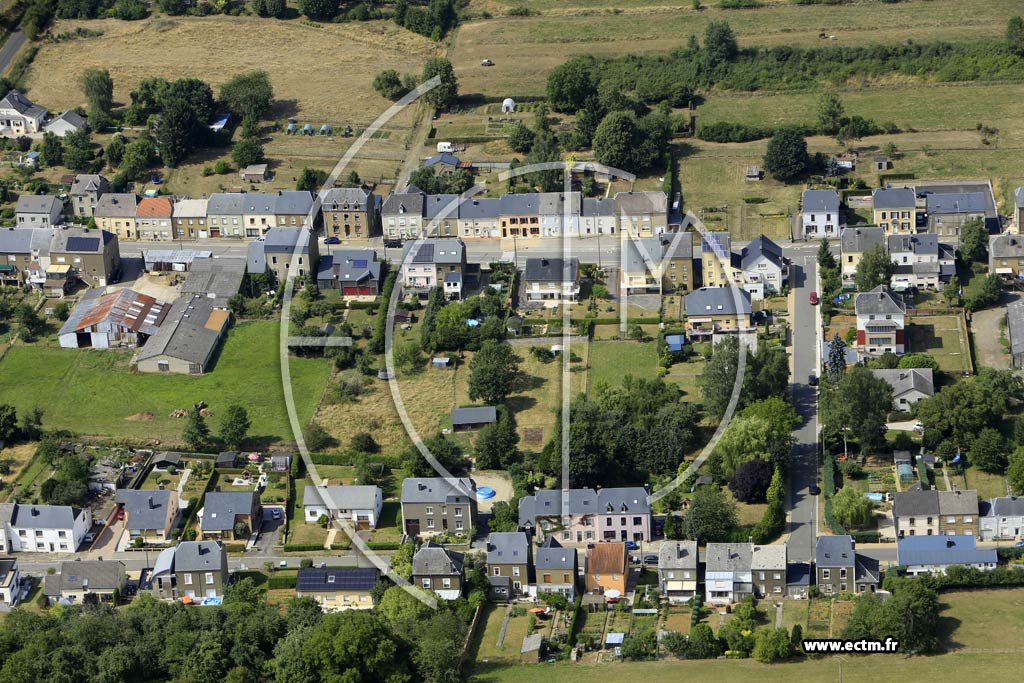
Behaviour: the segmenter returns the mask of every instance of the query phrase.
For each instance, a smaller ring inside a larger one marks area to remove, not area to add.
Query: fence
[[[484,604],[480,604],[477,608],[468,630],[459,658],[458,665],[458,669],[461,671],[468,657],[471,645],[480,627],[481,622],[483,621],[482,616],[484,608]]]

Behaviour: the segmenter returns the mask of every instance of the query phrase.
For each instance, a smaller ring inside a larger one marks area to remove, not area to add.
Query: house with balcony
[[[121,270],[121,263],[118,239],[115,234],[104,230],[91,230],[80,228],[67,228],[54,231],[49,250],[51,265],[69,265],[71,276],[91,287],[106,287]]]
[[[880,244],[884,245],[886,241],[885,231],[879,227],[847,227],[842,230],[840,237],[840,265],[842,282],[845,288],[855,288],[855,280],[858,266],[864,253]]]
[[[782,292],[783,287],[789,280],[789,260],[784,256],[780,247],[774,242],[763,235],[760,235],[741,250],[739,257],[739,285],[749,292],[753,301],[759,301]]]
[[[18,90],[11,90],[0,102],[0,136],[7,137],[16,137],[34,134],[41,132],[48,113],[46,108],[35,104]]]
[[[719,333],[736,333],[749,332],[754,329],[752,318],[751,294],[745,290],[735,287],[703,287],[685,296],[684,304],[686,316],[685,326],[688,336],[707,338]]]
[[[899,539],[897,543],[897,564],[906,568],[907,575],[916,576],[923,574],[943,574],[949,566],[956,565],[970,567],[983,571],[989,571],[996,568],[998,563],[996,548],[981,549],[976,547],[976,540],[975,536],[938,535],[936,536],[910,536]]]
[[[751,571],[752,543],[708,543],[706,549],[705,576],[705,600],[715,605],[725,605],[739,602],[747,596],[755,594]]]
[[[569,259],[540,257],[534,258],[527,258],[523,272],[522,287],[526,297],[530,301],[573,302],[577,300],[580,290],[580,273],[579,260],[574,257]]]
[[[476,524],[477,511],[476,486],[470,478],[463,478],[450,481],[443,477],[427,478],[407,478],[402,481],[401,503],[404,532],[410,537],[428,536],[447,531],[467,534]]]
[[[624,542],[599,542],[590,544],[586,548],[585,581],[586,592],[595,595],[603,595],[610,598],[624,597],[629,587],[629,578],[628,553]]]
[[[910,188],[877,188],[872,193],[873,223],[887,235],[912,234],[916,233],[916,196],[914,190]]]
[[[444,287],[447,274],[452,273],[466,274],[466,256],[465,245],[460,239],[434,239],[428,241],[410,242],[405,245],[401,265],[400,278],[403,288],[420,296],[426,296],[433,287]]]
[[[351,525],[357,530],[373,530],[380,518],[383,502],[381,489],[377,486],[363,485],[308,485],[304,488],[302,504],[303,518],[306,523],[317,523],[322,516],[326,516],[329,520],[338,520]]]
[[[307,567],[298,569],[296,581],[296,595],[300,598],[306,597],[314,600],[324,612],[335,612],[355,609],[366,610],[373,608],[372,592],[379,578],[378,569],[349,567],[325,568]]]
[[[817,536],[815,547],[815,584],[820,592],[827,596],[849,593],[875,592],[880,587],[881,577],[878,561],[855,552],[853,539],[850,535],[828,536]]]
[[[856,350],[860,358],[877,356],[887,352],[903,354],[906,348],[906,306],[901,295],[891,291],[884,285],[880,285],[873,290],[857,294],[854,300],[856,319]]]
[[[519,525],[531,531],[537,539],[541,540],[552,535],[563,544],[583,544],[597,540],[610,541],[616,540],[638,542],[651,539],[651,511],[648,492],[639,486],[618,488],[586,489],[570,489],[565,500],[561,490],[540,490],[531,496],[523,496],[519,502]]]
[[[19,286],[30,284],[37,288],[43,287],[46,277],[46,271],[51,264],[49,254],[53,233],[52,229],[36,228],[14,228],[0,230],[0,285],[11,286]]]
[[[659,591],[666,596],[671,604],[682,604],[693,598],[698,591],[699,573],[698,549],[696,541],[673,541],[665,540],[659,549],[657,570],[659,579]]]
[[[0,558],[0,605],[11,607],[15,606],[16,602],[19,598],[21,589],[21,575],[18,568],[17,559],[12,557],[4,556]]]
[[[802,231],[805,239],[833,239],[839,236],[843,226],[840,213],[839,195],[835,190],[806,190],[802,193],[801,204],[801,211]]]

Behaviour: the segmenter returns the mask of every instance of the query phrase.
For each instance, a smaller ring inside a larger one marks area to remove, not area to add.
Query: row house
[[[890,235],[887,240],[888,253],[896,268],[892,280],[892,288],[899,289],[912,287],[942,290],[944,286],[956,272],[955,261],[955,250],[949,245],[940,243],[937,235],[926,233],[920,234],[898,234]]]
[[[839,235],[843,226],[840,214],[839,196],[835,190],[805,190],[802,194],[801,202],[802,230],[805,239],[833,239]]]
[[[701,262],[702,282],[704,287],[728,287],[735,283],[741,267],[739,255],[732,252],[731,247],[731,235],[727,232],[706,232],[701,240]]]
[[[575,598],[577,591],[577,578],[579,569],[577,549],[573,547],[563,547],[554,537],[548,536],[534,552],[535,556],[534,565],[536,588],[537,593],[549,593],[562,595],[571,601]]]
[[[401,501],[403,528],[406,535],[412,538],[431,535],[448,531],[468,534],[476,525],[477,510],[476,487],[471,479],[465,478],[451,480],[441,477],[427,478],[405,478],[402,483]]]
[[[1014,198],[1014,203],[1013,224],[1010,229],[1017,234],[1020,234],[1024,225],[1024,187],[1019,187],[1015,189]]]
[[[93,210],[93,216],[99,228],[116,234],[119,240],[134,240],[138,239],[136,232],[136,221],[138,202],[137,196],[132,193],[104,193],[99,197]]]
[[[384,237],[390,239],[415,239],[419,237],[420,231],[424,226],[426,195],[420,191],[409,191],[401,193],[393,193],[384,199],[381,209],[381,220]]]
[[[70,506],[34,505],[15,503],[1,503],[0,508],[0,553],[5,554],[20,552],[61,553],[75,552],[92,525],[92,514],[88,508],[78,508]]]
[[[243,216],[244,195],[240,193],[213,193],[207,201],[206,215],[211,237],[240,238],[247,237]]]
[[[562,490],[541,490],[530,496],[523,496],[519,502],[519,525],[532,531],[539,540],[551,535],[564,544],[582,544],[595,541],[627,541],[638,542],[651,539],[651,508],[646,490],[639,487],[587,489],[570,489],[563,500]]]
[[[205,198],[199,199],[180,199],[175,202],[173,208],[173,224],[175,237],[179,239],[205,239],[212,236],[207,220],[208,207],[210,199]]]
[[[168,197],[145,197],[138,202],[136,212],[136,239],[156,241],[174,239],[173,227],[171,221],[173,213],[173,202]]]
[[[43,228],[14,228],[0,230],[0,285],[13,286],[20,286],[30,283],[41,286],[45,279],[46,270],[50,264],[49,253],[53,232]]]
[[[465,245],[460,239],[439,239],[435,240],[407,243],[402,257],[400,279],[404,288],[414,293],[426,296],[432,288],[445,286],[447,277],[452,274],[464,275],[467,263]]]
[[[904,354],[906,346],[906,306],[901,295],[892,292],[884,285],[880,285],[873,290],[857,294],[854,300],[856,319],[856,351],[861,358],[881,355],[887,352],[898,354]]]
[[[1011,540],[1015,541],[1024,539],[1024,497],[1006,496],[979,502],[979,533],[983,541],[1004,540]]]
[[[887,235],[901,235],[914,234],[916,230],[916,196],[914,190],[909,188],[878,188],[873,191],[872,198],[873,224],[877,226]]]
[[[457,221],[459,238],[464,239],[496,239],[501,237],[500,220],[500,198],[479,198],[475,197],[465,199],[459,204]]]
[[[534,583],[532,549],[529,537],[526,532],[493,532],[488,535],[486,553],[487,574],[490,584],[490,598],[502,600],[513,599],[528,593],[530,585]]]
[[[615,235],[618,222],[614,198],[598,197],[596,198],[583,198],[581,205],[580,230],[579,236],[584,237],[606,235]]]
[[[619,192],[614,197],[615,213],[619,220],[619,231],[633,237],[651,237],[659,235],[668,231],[668,198],[664,192]]]
[[[625,542],[602,542],[587,545],[585,558],[586,558],[584,583],[587,592],[596,595],[603,595],[609,598],[618,598],[625,595],[629,586],[629,557]]]
[[[877,591],[881,582],[878,561],[855,552],[854,540],[849,534],[839,536],[818,536],[815,545],[815,584],[823,595],[836,595],[842,593],[853,593],[858,594]]]
[[[1004,278],[1015,279],[1024,279],[1024,236],[1016,233],[1006,233],[989,237],[988,259],[989,273],[996,274]]]
[[[372,192],[362,188],[333,188],[324,193],[320,209],[324,234],[346,240],[365,240],[380,234],[378,197]]]
[[[695,283],[693,252],[693,237],[691,233],[682,232],[641,239],[626,239],[623,245],[622,262],[620,272],[620,285],[624,294],[673,292],[679,290],[692,290]]]
[[[749,543],[708,543],[706,550],[705,582],[707,594],[705,598],[713,604],[725,604],[739,602],[748,595],[761,599],[781,599],[786,595],[787,581],[787,544],[761,545]]]
[[[87,218],[93,217],[95,208],[100,196],[111,191],[111,186],[108,180],[99,174],[80,174],[75,176],[69,193],[74,214],[80,217]]]
[[[659,590],[673,604],[683,604],[698,594],[699,568],[699,561],[697,541],[675,541],[665,540],[659,550],[658,561]]]
[[[460,201],[459,195],[449,194],[427,195],[424,202],[423,230],[422,237],[449,239],[458,237],[458,209]]]
[[[412,584],[424,590],[433,592],[439,597],[446,600],[455,600],[461,596],[465,582],[465,555],[451,550],[428,540],[414,552],[412,563]]]
[[[966,222],[976,220],[986,221],[987,201],[985,194],[981,192],[969,192],[967,193],[936,193],[927,195],[926,204],[928,231],[949,241],[955,241],[959,239],[960,227]]]
[[[903,491],[894,494],[893,507],[893,518],[897,539],[909,536],[957,535],[978,535],[980,509],[977,491],[967,490],[939,491],[919,482]]]

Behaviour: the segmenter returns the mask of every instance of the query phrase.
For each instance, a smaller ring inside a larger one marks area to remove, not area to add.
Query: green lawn
[[[941,593],[940,598],[944,608],[941,618],[943,625],[950,633],[951,647],[958,648],[997,651],[1020,651],[1024,642],[1024,589],[1018,588]]]
[[[977,490],[979,500],[985,500],[995,497],[1002,497],[1007,495],[1007,487],[1005,478],[1001,475],[984,472],[976,468],[972,467],[966,470],[966,489],[971,490]],[[950,479],[953,484],[963,484],[963,477],[950,471]]]
[[[940,370],[958,373],[968,369],[970,360],[965,338],[962,338],[960,329],[961,323],[957,315],[946,316],[916,316],[910,319],[908,330],[909,353],[924,353],[935,358],[939,365]]]
[[[523,639],[526,635],[532,615],[528,614],[510,618],[501,647],[497,643],[506,609],[504,605],[485,605],[483,617],[486,621],[470,645],[470,658],[478,662],[502,662],[509,663],[518,662]]]
[[[13,347],[0,363],[0,394],[21,411],[39,404],[47,410],[43,421],[48,429],[67,429],[84,435],[125,438],[140,441],[156,439],[173,444],[180,436],[184,421],[169,416],[175,408],[188,408],[198,400],[206,401],[215,415],[211,422],[216,430],[218,412],[235,402],[247,408],[252,425],[252,436],[262,442],[292,441],[292,436],[285,407],[279,363],[278,323],[267,321],[241,322],[230,331],[211,373],[201,376],[134,374],[127,369],[131,353],[112,350],[73,350],[37,345]],[[322,359],[291,359],[290,366],[293,391],[300,420],[309,420],[330,372],[330,363]]]
[[[376,528],[373,533],[373,540],[377,542],[383,542],[400,541],[402,536],[401,515],[401,503],[392,501],[383,503],[381,514]]]
[[[592,389],[600,382],[605,382],[611,386],[618,386],[626,375],[650,379],[656,377],[658,360],[657,351],[657,342],[652,340],[646,342],[624,341],[613,341],[593,342],[590,346],[590,353],[588,386]]]

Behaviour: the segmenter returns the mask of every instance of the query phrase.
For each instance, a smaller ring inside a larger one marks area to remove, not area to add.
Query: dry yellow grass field
[[[385,21],[325,25],[319,28],[292,21],[283,22],[251,17],[212,16],[202,17],[153,18],[135,23],[116,20],[88,21],[58,21],[51,30],[55,35],[81,27],[105,32],[99,37],[42,44],[26,83],[33,99],[56,111],[85,103],[77,83],[83,70],[92,67],[108,68],[115,82],[115,102],[129,103],[128,93],[144,78],[158,76],[170,78],[195,77],[209,82],[215,88],[238,73],[260,68],[269,72],[277,103],[275,116],[365,126],[391,103],[373,92],[372,81],[377,72],[386,68],[418,74],[434,47],[430,40]]]

